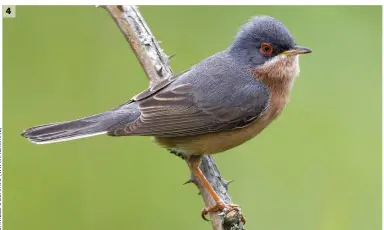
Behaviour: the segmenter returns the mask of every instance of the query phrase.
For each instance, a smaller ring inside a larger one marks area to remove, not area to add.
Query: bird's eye
[[[273,48],[271,44],[267,43],[262,43],[261,48],[260,46],[260,50],[263,54],[267,55],[271,55],[273,51]]]

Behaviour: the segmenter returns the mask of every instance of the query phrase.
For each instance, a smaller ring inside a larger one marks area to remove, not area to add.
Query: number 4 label
[[[15,18],[16,16],[16,6],[12,5],[3,5],[2,7],[3,13],[2,11],[3,18]]]

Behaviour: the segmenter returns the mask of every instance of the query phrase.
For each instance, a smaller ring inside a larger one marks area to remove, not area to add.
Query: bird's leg
[[[211,212],[215,212],[222,211],[226,208],[228,212],[234,209],[240,208],[239,207],[239,205],[233,204],[225,204],[213,188],[200,169],[199,165],[200,165],[201,156],[199,155],[194,155],[189,157],[188,162],[188,163],[192,170],[195,176],[200,180],[202,184],[207,190],[216,203],[216,205],[210,206],[203,209],[201,214],[203,219],[207,221],[206,215]],[[245,225],[245,219],[246,218],[242,217],[242,221]]]

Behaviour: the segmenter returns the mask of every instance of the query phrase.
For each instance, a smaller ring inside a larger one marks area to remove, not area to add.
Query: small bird
[[[310,49],[297,45],[289,30],[280,21],[268,16],[256,16],[241,27],[232,44],[225,50],[207,58],[178,75],[165,80],[135,96],[125,103],[109,111],[76,120],[42,125],[27,129],[21,134],[33,143],[40,144],[59,142],[103,134],[111,136],[152,136],[160,146],[185,155],[195,175],[206,187],[212,197],[216,201],[216,205],[204,208],[202,212],[203,219],[206,214],[236,207],[234,204],[225,204],[216,193],[199,168],[202,155],[222,152],[235,147],[253,138],[272,122],[282,111],[288,103],[293,84],[299,73],[299,55],[313,52]]]

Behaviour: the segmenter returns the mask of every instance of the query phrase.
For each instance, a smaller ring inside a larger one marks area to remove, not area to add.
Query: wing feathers
[[[136,96],[134,99],[138,106],[141,113],[140,118],[130,124],[126,124],[109,131],[108,134],[113,136],[130,135],[148,135],[162,137],[167,137],[188,136],[234,129],[243,127],[254,121],[262,114],[268,103],[269,99],[269,90],[249,73],[241,69],[232,61],[223,55],[222,53],[207,59],[183,74],[180,77],[168,79]]]

